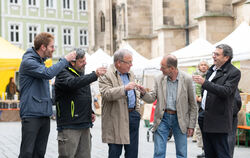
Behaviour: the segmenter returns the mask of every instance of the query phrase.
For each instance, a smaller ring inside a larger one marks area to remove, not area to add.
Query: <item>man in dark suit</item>
[[[228,138],[228,134],[232,131],[233,112],[232,112],[234,100],[234,96],[241,76],[241,72],[235,67],[231,63],[233,56],[233,52],[231,47],[225,44],[219,44],[216,48],[213,54],[214,65],[211,66],[208,71],[205,79],[198,75],[193,77],[194,82],[202,85],[203,92],[202,103],[201,105],[203,110],[199,115],[198,121],[202,132],[204,147],[206,158],[230,158],[229,149]]]
[[[236,135],[238,120],[238,112],[240,111],[242,104],[240,93],[238,88],[237,87],[234,98],[233,111],[233,117],[232,126],[232,130],[229,134],[228,138],[229,146],[229,151],[231,158],[233,158],[234,153],[234,149],[236,141]]]

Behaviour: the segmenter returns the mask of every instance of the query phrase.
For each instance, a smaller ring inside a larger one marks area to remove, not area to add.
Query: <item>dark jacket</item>
[[[207,94],[205,106],[205,113],[203,125],[203,130],[204,132],[215,133],[227,133],[231,131],[232,129],[232,121],[233,113],[232,109],[234,101],[235,90],[236,90],[241,76],[241,72],[228,61],[221,68],[217,70],[217,72],[215,76],[210,83],[208,79],[211,75],[213,73],[213,69],[214,65],[211,66],[207,73],[205,82],[202,86],[203,90],[207,90]]]
[[[84,75],[84,73],[77,72],[72,66],[66,68],[56,76],[55,85],[56,106],[57,108],[57,125],[58,127],[74,125],[81,124],[85,124],[87,123],[92,124],[92,118],[91,120],[92,110],[92,105],[91,107],[92,100],[90,87],[90,83],[91,83],[97,80],[97,76],[94,71],[90,74],[86,75]]]
[[[50,96],[49,87],[49,80],[55,76],[63,69],[68,65],[67,59],[63,59],[49,68],[45,67],[44,61],[47,59],[41,58],[33,48],[29,48],[23,56],[19,71],[20,98],[20,114],[21,118],[32,117],[48,117],[52,115],[52,104]]]
[[[242,104],[241,97],[239,91],[239,90],[237,87],[235,94],[233,108],[233,118],[237,118],[237,115],[241,108]]]

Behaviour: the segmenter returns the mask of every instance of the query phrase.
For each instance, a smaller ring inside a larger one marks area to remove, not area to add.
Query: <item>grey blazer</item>
[[[176,107],[178,120],[180,128],[183,134],[187,132],[187,128],[194,128],[195,126],[196,121],[197,117],[197,107],[195,97],[195,93],[192,78],[190,75],[182,71],[178,70],[179,74],[178,88],[177,93]],[[157,130],[158,127],[163,117],[166,106],[167,90],[169,90],[167,87],[167,76],[163,75],[160,75],[155,79],[154,90],[149,92],[145,94],[142,98],[145,102],[151,103],[157,99],[157,103],[155,111],[154,122],[154,126],[153,131]]]

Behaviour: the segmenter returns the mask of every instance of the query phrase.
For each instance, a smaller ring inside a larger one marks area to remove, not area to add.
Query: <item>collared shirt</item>
[[[128,108],[135,108],[136,97],[135,96],[135,91],[133,90],[128,90],[130,91],[126,91],[126,93],[128,101]],[[127,73],[123,74],[122,74],[118,71],[117,71],[121,78],[123,82],[124,86],[128,84],[130,81]]]
[[[205,106],[207,94],[207,90],[204,90],[201,104],[202,109],[205,110]],[[208,81],[213,81],[211,80],[215,77],[217,70],[216,66],[215,65],[213,68],[214,71],[209,78]]]
[[[168,76],[167,79],[167,94],[166,109],[176,111],[176,106],[177,92],[178,84],[179,76],[179,72],[175,81],[172,81]]]

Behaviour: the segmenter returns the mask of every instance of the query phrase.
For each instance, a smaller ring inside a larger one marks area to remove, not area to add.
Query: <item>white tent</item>
[[[215,44],[214,45],[214,49],[217,45],[222,44],[227,44],[231,46],[233,50],[234,55],[233,60],[234,61],[238,61],[250,59],[250,29],[249,25],[245,22],[244,22],[240,24],[232,33],[222,40]]]
[[[176,56],[178,60],[178,65],[181,66],[195,66],[201,59],[205,60],[209,60],[211,57],[212,52],[214,48],[212,44],[207,41],[203,39],[198,39],[194,41],[194,42],[187,46],[171,53],[171,54]],[[147,68],[153,68],[160,69],[160,63],[162,59],[162,55],[161,57],[157,57],[150,60],[148,66],[147,64]]]
[[[178,65],[181,66],[196,66],[199,62],[201,60],[207,60],[211,59],[212,52],[214,49],[213,45],[206,40],[204,39],[199,38],[189,45],[183,48],[171,53],[171,54],[175,55],[178,59]]]
[[[125,44],[124,44],[120,47],[123,49],[127,49],[132,52],[133,56],[133,67],[132,65],[131,69],[135,74],[136,76],[140,78],[142,76],[143,70],[149,62],[149,60],[141,55],[135,50],[127,43]]]
[[[164,56],[161,56],[154,58],[150,60],[149,61],[149,62],[146,66],[147,69],[151,68],[160,69],[160,63],[163,57]]]
[[[108,65],[112,64],[112,58],[101,49],[98,49],[97,51],[88,57],[87,58],[87,63],[85,71],[87,73],[89,73],[96,70],[97,68],[102,66],[102,64],[106,63]]]

